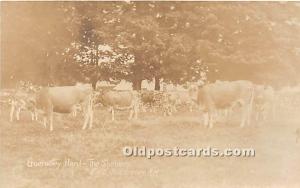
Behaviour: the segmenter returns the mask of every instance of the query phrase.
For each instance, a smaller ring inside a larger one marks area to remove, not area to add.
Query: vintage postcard
[[[128,1],[1,1],[0,79],[0,188],[7,188],[177,188],[300,188],[300,2],[202,1]]]

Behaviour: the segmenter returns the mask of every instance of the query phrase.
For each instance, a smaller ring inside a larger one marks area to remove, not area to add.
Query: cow
[[[2,112],[3,108],[9,108],[11,105],[11,100],[12,96],[11,98],[12,94],[10,94],[14,92],[15,91],[5,89],[1,89],[3,90],[0,90],[0,115],[2,115]]]
[[[163,114],[163,116],[169,116],[173,114],[175,112],[177,112],[177,107],[179,106],[183,106],[188,103],[188,101],[185,94],[189,95],[187,91],[187,93],[174,91],[159,91],[153,90],[155,91],[142,91],[140,95],[141,95],[141,104],[145,107],[149,107],[151,111],[158,111],[155,109],[159,109]]]
[[[31,119],[32,121],[37,120],[37,114],[35,108],[35,102],[34,93],[26,92],[18,90],[14,93],[13,93],[10,99],[10,107],[11,105],[10,112],[10,122],[13,122],[14,120],[14,116],[15,116],[17,121],[21,120],[20,119],[20,115],[21,111],[29,111],[31,114]]]
[[[153,90],[155,91],[141,91],[140,95],[141,105],[144,107],[149,107],[151,112],[156,112],[158,108],[159,109],[163,112],[164,116],[171,115],[172,107],[170,102],[169,95],[167,92],[163,91],[159,91]]]
[[[150,112],[155,112],[161,98],[160,95],[161,92],[159,91],[152,91],[144,90],[140,92],[140,99],[142,108],[146,113],[146,109],[148,108]]]
[[[139,97],[138,93],[134,91],[130,91],[112,90],[112,88],[102,88],[98,93],[95,100],[96,103],[100,103],[105,107],[109,107],[109,109],[111,113],[111,120],[114,121],[115,119],[115,110],[128,110],[130,111],[129,115],[128,120],[131,120],[132,118],[136,119],[138,118],[139,104]]]
[[[93,118],[93,90],[90,84],[77,84],[74,86],[66,86],[46,87],[42,88],[36,95],[36,109],[40,111],[44,117],[44,126],[46,127],[48,123],[50,127],[50,131],[53,131],[53,112],[62,113],[72,113],[77,104],[81,104],[84,115],[84,123],[82,129],[86,129],[89,123],[89,128],[92,128]]]
[[[253,105],[255,114],[255,118],[257,121],[261,119],[262,120],[266,120],[268,116],[271,116],[272,120],[274,117],[275,99],[275,95],[274,90],[271,86],[255,85],[254,96],[254,100]]]
[[[199,87],[191,87],[189,91],[191,96],[202,109],[204,112],[204,123],[205,127],[212,128],[215,120],[216,116],[218,110],[225,110],[235,108],[238,106],[241,107],[242,112],[242,116],[241,120],[240,127],[244,127],[246,123],[248,126],[250,123],[251,113],[252,109],[253,97],[254,90],[252,82],[243,80],[237,81],[217,81],[214,83],[207,84],[203,86]]]
[[[300,103],[300,87],[298,86],[292,87],[288,86],[282,88],[276,92],[276,111],[279,111],[276,113],[279,113],[287,115],[298,115]]]
[[[190,95],[188,91],[169,91],[167,92],[168,96],[168,101],[172,107],[171,106],[172,111],[177,112],[178,110],[178,108],[183,107],[188,108],[188,111],[192,112],[195,104]]]

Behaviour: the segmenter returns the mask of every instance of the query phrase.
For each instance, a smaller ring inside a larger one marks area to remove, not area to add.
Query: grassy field
[[[219,123],[212,129],[203,128],[199,113],[179,113],[170,117],[157,116],[147,113],[141,114],[140,119],[135,121],[126,121],[126,113],[118,113],[116,122],[111,122],[108,111],[95,110],[95,121],[93,129],[85,131],[81,130],[82,118],[56,114],[54,122],[54,131],[50,132],[36,122],[31,122],[29,114],[23,113],[20,122],[9,123],[8,111],[4,110],[0,118],[1,125],[0,146],[1,157],[0,164],[0,187],[15,188],[54,188],[105,187],[127,188],[144,187],[148,188],[200,187],[300,187],[300,143],[296,143],[296,129],[300,127],[300,118],[290,118],[278,117],[276,121],[269,121],[261,123],[255,122],[251,126],[240,129],[235,118],[227,123]],[[208,146],[220,148],[254,148],[257,156],[248,158],[244,157],[155,157],[151,159],[140,157],[125,157],[122,153],[123,146],[140,146],[164,148],[169,147],[204,148]],[[62,164],[61,166],[53,165],[47,166],[36,163],[45,161],[54,164]]]

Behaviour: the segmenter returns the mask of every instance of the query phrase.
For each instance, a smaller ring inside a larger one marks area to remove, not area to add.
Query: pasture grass
[[[94,127],[89,130],[81,130],[82,120],[81,115],[74,117],[67,115],[55,115],[53,133],[46,129],[39,123],[30,121],[29,113],[22,113],[21,121],[12,123],[8,121],[8,110],[2,113],[0,119],[1,125],[0,146],[1,158],[0,163],[1,175],[0,187],[42,188],[103,187],[210,187],[299,187],[300,167],[300,146],[295,141],[295,136],[294,132],[299,125],[300,120],[296,118],[292,119],[284,118],[274,121],[267,121],[259,124],[254,122],[251,126],[240,129],[236,118],[229,122],[217,123],[213,129],[204,128],[201,120],[201,116],[198,112],[188,113],[178,113],[169,117],[165,117],[152,113],[141,113],[139,120],[127,121],[128,112],[116,112],[117,121],[111,122],[109,111],[96,109]],[[121,150],[125,146],[140,146],[164,148],[170,147],[203,148],[208,146],[220,148],[255,148],[256,154],[255,158],[221,157],[201,157],[197,158],[185,157],[155,157],[149,160],[141,157],[124,157]],[[92,159],[100,163],[98,167],[85,166],[41,167],[28,167],[28,161],[71,161],[75,162],[82,161],[89,161]]]

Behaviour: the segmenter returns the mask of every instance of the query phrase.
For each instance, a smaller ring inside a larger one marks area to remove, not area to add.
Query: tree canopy
[[[287,84],[296,84],[300,79],[297,73],[300,68],[300,7],[300,3],[260,2],[1,2],[1,16],[2,20],[1,33],[1,85],[12,84],[19,80],[28,80],[37,84],[52,84],[61,85],[70,84],[79,80],[88,80],[93,83],[99,80],[105,80],[113,82],[124,80],[132,82],[135,89],[140,89],[141,81],[155,79],[158,84],[161,79],[165,82],[177,84],[200,80],[206,80],[212,82],[216,80],[230,80],[245,79],[262,84],[270,84],[277,87]]]

